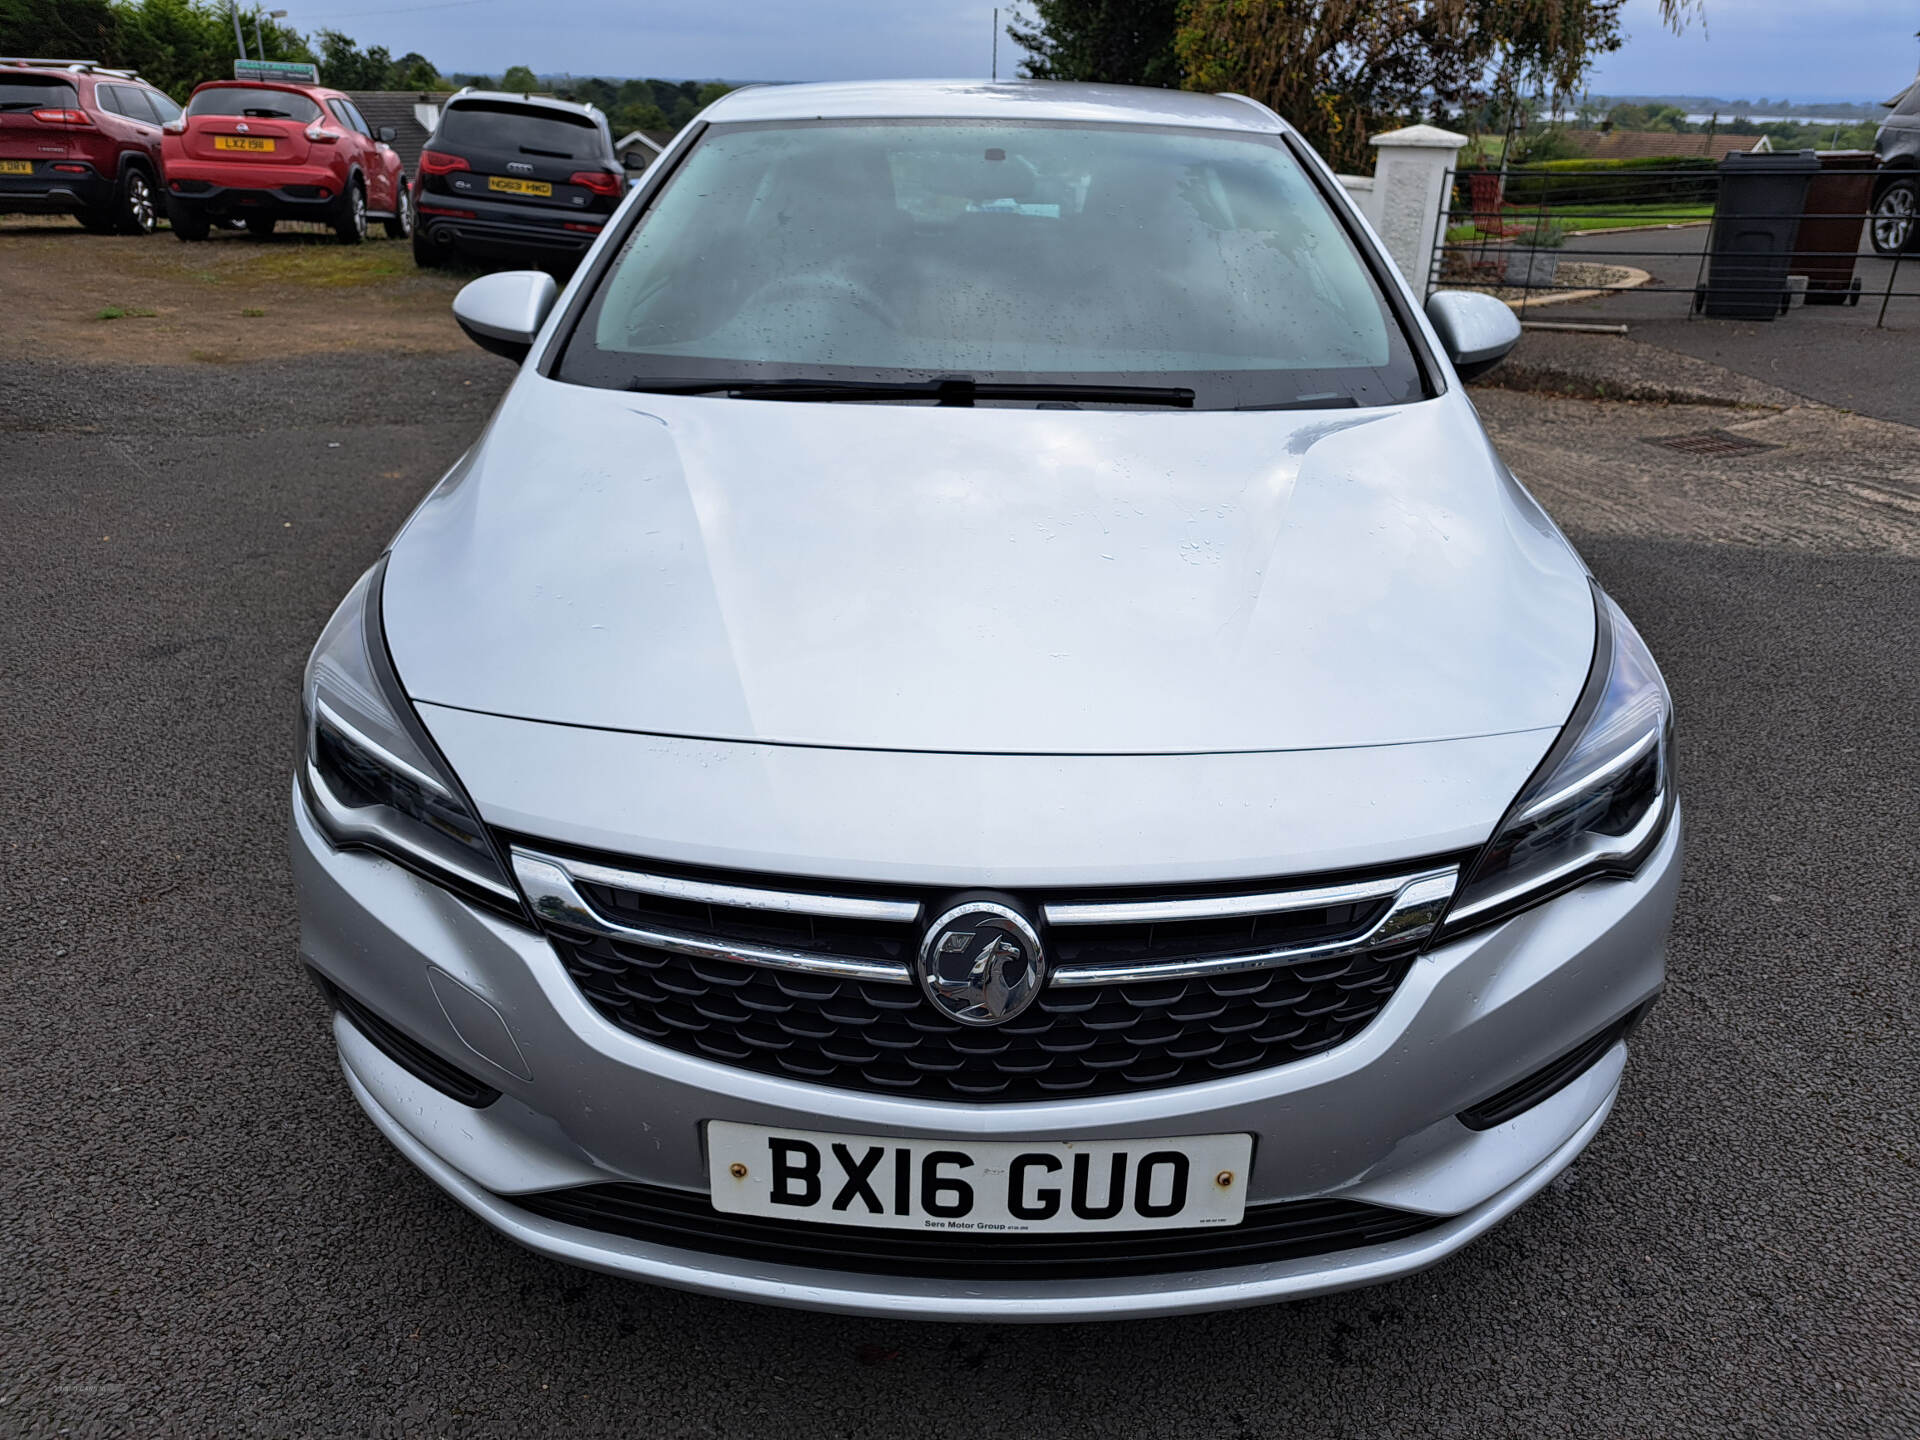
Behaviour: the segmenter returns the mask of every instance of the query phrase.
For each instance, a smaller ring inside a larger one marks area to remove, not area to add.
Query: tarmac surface
[[[1877,256],[1864,246],[1854,266],[1863,291],[1857,306],[1804,305],[1771,320],[1708,319],[1692,314],[1694,287],[1712,274],[1702,261],[1710,229],[1700,225],[1570,238],[1563,254],[1582,260],[1619,263],[1647,270],[1653,278],[1647,288],[1614,292],[1596,299],[1527,307],[1523,321],[1628,324],[1631,340],[1711,363],[1766,385],[1783,388],[1829,405],[1912,426],[1920,424],[1920,251],[1893,260]],[[1529,335],[1521,354],[1539,339],[1568,337]],[[1895,292],[1885,305],[1883,325],[1881,296]]]
[[[1636,1044],[1615,1115],[1571,1173],[1481,1242],[1421,1277],[1294,1305],[1154,1322],[1036,1329],[906,1324],[813,1316],[698,1298],[572,1270],[525,1253],[475,1222],[388,1148],[347,1095],[314,991],[300,974],[283,836],[301,664],[332,606],[438,474],[473,440],[510,372],[480,354],[337,357],[249,369],[0,363],[0,614],[0,956],[0,1135],[0,1434],[867,1436],[1912,1436],[1920,1432],[1919,746],[1920,562],[1914,559],[1912,432],[1849,430],[1831,414],[1590,403],[1486,390],[1478,399],[1497,440],[1646,634],[1677,695],[1689,850],[1665,997]],[[1675,456],[1650,437],[1757,423],[1777,447],[1721,461]],[[1810,495],[1811,456],[1831,444],[1848,460]]]

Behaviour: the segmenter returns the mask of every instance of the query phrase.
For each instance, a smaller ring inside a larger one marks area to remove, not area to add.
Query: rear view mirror
[[[1487,294],[1469,291],[1439,291],[1427,301],[1426,312],[1461,380],[1470,380],[1490,370],[1504,359],[1521,337],[1521,325],[1507,304]]]
[[[485,276],[468,283],[455,297],[452,307],[457,322],[470,339],[490,352],[518,362],[525,359],[559,292],[554,277],[543,271],[510,271]]]
[[[397,132],[396,128],[390,125],[384,125],[378,128],[377,137],[381,142],[390,144],[396,137]]]

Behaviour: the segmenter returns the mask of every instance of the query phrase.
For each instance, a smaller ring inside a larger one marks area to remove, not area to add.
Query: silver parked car
[[[525,363],[486,431],[341,603],[309,662],[291,838],[305,961],[326,993],[349,1086],[384,1135],[469,1211],[542,1254],[673,1286],[829,1311],[1003,1320],[1134,1317],[1296,1297],[1406,1275],[1461,1248],[1535,1194],[1591,1141],[1617,1096],[1630,1037],[1660,990],[1681,852],[1668,692],[1640,636],[1492,449],[1461,383],[1518,338],[1510,311],[1484,295],[1440,294],[1422,311],[1329,171],[1275,114],[1245,99],[1102,87],[923,83],[749,88],[709,108],[629,196],[563,295],[539,273],[477,279],[455,304],[469,334]]]

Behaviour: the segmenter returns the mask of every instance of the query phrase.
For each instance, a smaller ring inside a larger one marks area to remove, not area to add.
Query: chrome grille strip
[[[1055,927],[1137,923],[1146,924],[1180,921],[1248,917],[1375,900],[1398,894],[1411,880],[1402,876],[1358,883],[1279,892],[1138,902],[1120,901],[1050,904],[1043,907],[1047,921]]]
[[[515,848],[511,856],[515,874],[536,916],[556,925],[689,956],[851,979],[904,984],[914,983],[905,965],[822,955],[747,942],[727,941],[662,927],[631,925],[605,917],[582,898],[562,862]]]
[[[1389,882],[1399,888],[1389,909],[1364,935],[1312,944],[1212,956],[1186,961],[1163,961],[1124,966],[1067,966],[1054,969],[1049,984],[1062,988],[1186,979],[1246,972],[1421,940],[1432,933],[1458,882],[1458,867],[1449,868]]]
[[[516,846],[510,852],[515,875],[535,915],[558,926],[680,954],[834,977],[902,984],[915,983],[909,966],[712,937],[668,927],[634,924],[604,914],[579,894],[575,881],[673,898],[770,911],[910,924],[919,920],[920,903],[790,893],[660,876],[561,858]],[[1244,917],[1393,897],[1386,911],[1364,934],[1315,943],[1129,965],[1064,966],[1053,969],[1048,985],[1064,988],[1186,979],[1240,973],[1420,941],[1430,936],[1459,882],[1457,865],[1412,875],[1312,889],[1167,902],[1098,902],[1044,907],[1050,923],[1080,925]]]
[[[832,918],[910,924],[919,920],[921,908],[919,901],[888,900],[783,891],[681,878],[552,857],[516,847],[514,851],[563,869],[576,881],[675,900],[721,905],[729,907]]]

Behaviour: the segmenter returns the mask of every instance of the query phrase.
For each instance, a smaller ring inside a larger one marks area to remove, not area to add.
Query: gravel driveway
[[[319,1004],[295,965],[296,925],[282,838],[300,666],[331,605],[483,421],[509,372],[480,354],[326,356],[276,368],[0,365],[0,615],[0,956],[0,1135],[0,1433],[821,1435],[1912,1436],[1920,1432],[1920,1002],[1915,999],[1920,589],[1908,480],[1895,471],[1808,497],[1778,451],[1675,469],[1639,435],[1701,427],[1684,412],[1488,394],[1483,406],[1506,448],[1646,632],[1677,692],[1690,849],[1665,998],[1638,1042],[1614,1119],[1574,1170],[1495,1233],[1435,1270],[1395,1285],[1283,1307],[1137,1324],[1020,1330],[822,1318],[697,1298],[560,1267],[495,1238],[400,1161],[355,1108],[337,1071]]]

